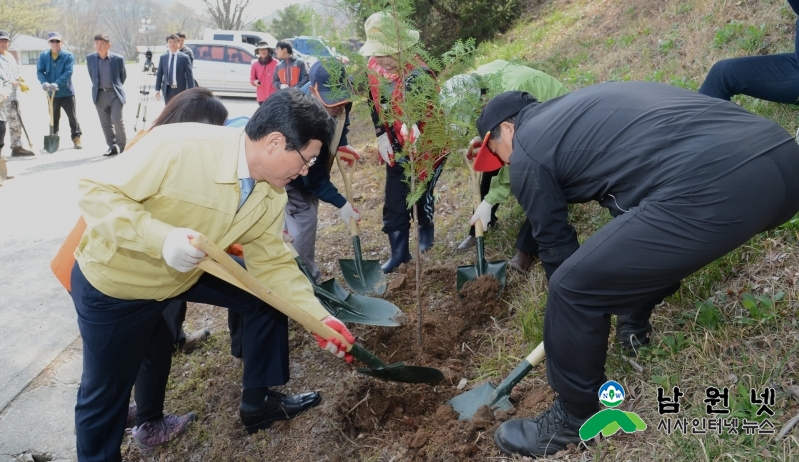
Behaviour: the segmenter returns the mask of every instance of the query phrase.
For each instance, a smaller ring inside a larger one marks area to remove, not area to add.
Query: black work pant
[[[82,135],[81,130],[76,115],[76,108],[75,97],[74,96],[60,97],[53,98],[53,124],[56,135],[59,131],[59,127],[61,112],[62,107],[68,118],[71,131],[71,138],[73,139]]]
[[[170,300],[123,300],[105,295],[93,287],[75,263],[72,273],[72,296],[78,316],[78,322],[83,344],[83,371],[75,409],[75,420],[78,458],[82,461],[121,461],[120,446],[125,426],[129,396],[135,381],[137,386],[136,400],[138,405],[155,409],[138,411],[162,416],[163,395],[171,359],[173,337],[162,314],[166,306],[175,299],[225,307],[243,317],[242,344],[245,362],[243,377],[243,388],[259,388],[285,384],[289,379],[288,354],[288,324],[286,316],[252,295],[208,274],[204,274],[189,290]],[[136,375],[142,380],[140,365],[152,374],[141,386]],[[140,392],[150,394],[141,397]]]
[[[405,177],[403,165],[397,161],[393,167],[386,163],[386,174],[385,197],[383,212],[383,232],[387,234],[397,231],[406,231],[410,229],[412,210],[407,203],[410,188]],[[418,226],[427,227],[433,225],[434,209],[434,202],[433,191],[443,169],[445,159],[433,171],[433,175],[420,199],[416,202],[418,209]]]
[[[596,402],[598,389],[605,382],[604,371],[612,315],[638,314],[651,309],[684,278],[745,243],[755,235],[784,223],[799,211],[799,144],[789,141],[720,178],[689,193],[663,201],[643,201],[628,212],[615,218],[593,235],[554,272],[550,280],[544,327],[544,336],[548,380],[553,389],[567,401],[582,403]]]
[[[791,53],[774,54],[725,59],[717,62],[713,65],[700,88],[699,93],[726,100],[730,100],[732,96],[742,94],[774,102],[793,104],[799,104],[799,60],[796,55],[799,50],[799,34],[795,35],[795,51]],[[796,22],[799,31],[799,17]]]

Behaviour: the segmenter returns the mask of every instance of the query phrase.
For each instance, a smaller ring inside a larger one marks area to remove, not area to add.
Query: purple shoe
[[[195,412],[191,412],[181,416],[166,414],[161,419],[153,421],[149,421],[137,427],[125,431],[133,437],[134,441],[141,455],[146,456],[152,454],[157,446],[165,444],[171,440],[176,438],[184,432],[189,423],[197,420],[197,416]]]

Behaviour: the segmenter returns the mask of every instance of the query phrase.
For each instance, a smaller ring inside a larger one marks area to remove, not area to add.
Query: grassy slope
[[[650,425],[645,435],[616,435],[590,447],[585,459],[603,460],[799,460],[799,447],[796,428],[780,441],[773,436],[683,435],[658,431],[657,387],[679,385],[685,394],[680,417],[706,418],[704,400],[706,386],[730,387],[730,410],[738,418],[753,418],[756,411],[749,403],[748,389],[772,386],[777,390],[774,421],[777,430],[799,411],[796,400],[785,391],[797,382],[797,290],[799,222],[785,229],[758,236],[746,245],[685,280],[683,288],[654,313],[654,345],[635,358],[645,371],[637,372],[622,356],[617,344],[612,340],[605,374],[623,384],[633,400],[628,405]],[[502,37],[478,47],[478,64],[500,59],[523,61],[556,77],[572,89],[609,80],[652,80],[696,90],[713,62],[729,57],[793,51],[794,15],[786,3],[778,0],[729,2],[705,0],[681,1],[558,0],[544,3]],[[540,337],[546,293],[540,265],[525,284],[505,296],[516,311],[510,332],[493,335],[494,354],[480,361],[485,376],[504,376]],[[796,108],[741,97],[736,101],[754,112],[776,121],[792,133],[797,129]],[[489,237],[489,245],[511,256],[515,229],[523,214],[517,205],[502,207],[503,226]],[[609,219],[605,211],[591,204],[572,207],[572,219],[583,240]]]

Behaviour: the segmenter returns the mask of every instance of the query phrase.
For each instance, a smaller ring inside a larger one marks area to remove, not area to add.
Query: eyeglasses
[[[312,167],[315,163],[317,159],[316,155],[309,160],[306,160],[299,150],[295,150],[301,158],[305,166],[308,168]]]

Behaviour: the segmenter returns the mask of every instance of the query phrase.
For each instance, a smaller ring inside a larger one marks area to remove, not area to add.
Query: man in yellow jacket
[[[292,89],[275,95],[258,109],[244,129],[195,124],[174,124],[155,128],[124,156],[110,163],[103,173],[80,180],[80,207],[88,226],[75,253],[77,262],[72,271],[72,294],[83,342],[84,368],[76,406],[77,453],[80,461],[118,461],[130,393],[142,362],[153,369],[170,368],[171,340],[161,333],[168,329],[161,314],[171,300],[205,303],[227,308],[243,315],[244,388],[240,410],[241,419],[250,434],[269,426],[275,421],[288,419],[321,402],[318,392],[286,396],[268,389],[289,381],[287,317],[255,297],[200,270],[195,266],[206,254],[190,245],[190,237],[201,233],[224,248],[234,243],[242,243],[248,271],[261,282],[343,335],[348,340],[355,340],[342,323],[328,314],[314,296],[311,285],[297,267],[283,240],[283,213],[287,200],[284,186],[312,166],[321,147],[333,136],[327,112],[312,98]],[[197,415],[163,416],[163,395],[166,385],[165,375],[141,402],[156,402],[151,418],[130,430],[140,450],[145,454],[182,432]],[[330,341],[317,336],[320,346],[351,362],[352,358]]]

